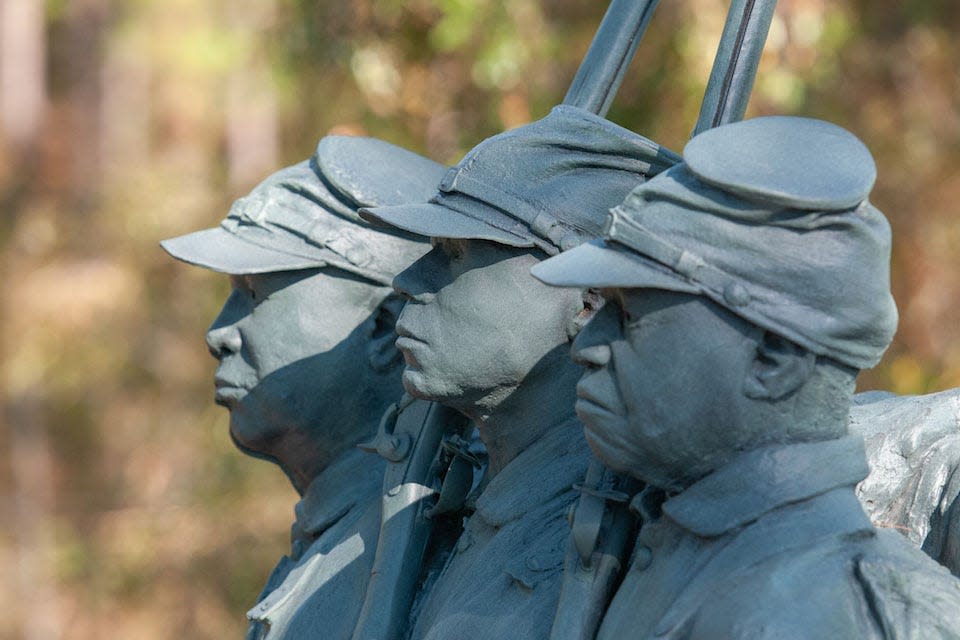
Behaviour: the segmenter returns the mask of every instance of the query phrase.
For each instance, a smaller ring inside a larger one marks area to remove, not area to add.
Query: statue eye
[[[258,282],[256,282],[249,276],[244,276],[241,281],[242,283],[242,288],[246,293],[252,302],[256,302],[265,296],[258,293]]]
[[[635,328],[642,324],[644,319],[644,316],[624,310],[622,316],[622,323],[625,328]]]
[[[452,260],[459,260],[463,258],[464,254],[462,242],[454,239],[446,239],[442,241],[441,245],[445,254]]]

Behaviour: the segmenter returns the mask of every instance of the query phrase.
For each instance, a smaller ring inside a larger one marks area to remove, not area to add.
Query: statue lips
[[[419,368],[419,364],[413,351],[415,349],[426,344],[424,341],[416,337],[402,322],[402,319],[396,323],[395,330],[398,336],[395,345],[404,357],[405,363],[409,368]]]
[[[602,419],[612,417],[622,418],[620,412],[608,407],[603,398],[608,395],[602,392],[603,381],[599,378],[603,374],[602,370],[585,373],[576,386],[576,393],[577,397],[575,408],[578,414],[585,413],[589,415],[596,415]]]
[[[232,407],[241,401],[247,395],[248,390],[241,386],[217,376],[215,379],[215,403],[228,408]]]

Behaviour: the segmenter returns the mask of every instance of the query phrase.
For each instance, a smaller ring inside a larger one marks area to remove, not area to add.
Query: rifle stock
[[[444,434],[462,430],[466,425],[467,419],[453,410],[435,403],[405,397],[386,413],[374,440],[361,448],[379,453],[389,461],[384,476],[380,535],[364,602],[352,640],[390,640],[403,637],[432,526],[427,514],[437,500],[439,485],[437,457]]]
[[[592,457],[583,484],[576,486],[581,492],[579,500],[572,506],[569,516],[572,531],[564,557],[563,581],[558,605],[551,629],[550,640],[592,640],[598,631],[603,615],[617,586],[630,551],[637,522],[628,507],[629,498],[639,489],[637,482],[617,475],[606,468],[596,457]]]

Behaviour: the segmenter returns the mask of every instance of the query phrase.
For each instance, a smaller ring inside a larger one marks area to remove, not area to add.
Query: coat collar
[[[296,520],[291,531],[292,541],[315,539],[357,506],[365,506],[376,499],[381,493],[385,461],[381,458],[351,447],[337,458],[309,484],[302,498],[295,507]]]
[[[716,537],[754,521],[765,514],[786,504],[804,500],[843,486],[852,487],[869,474],[862,437],[848,436],[840,439],[818,442],[768,446],[743,453],[725,466],[697,482],[662,504],[663,513],[682,527],[702,537]]]
[[[476,515],[492,526],[498,527],[519,518],[536,507],[543,505],[557,496],[572,490],[572,485],[582,479],[589,460],[589,450],[584,439],[582,422],[574,418],[554,427],[520,453],[497,474],[482,491],[476,502]]]

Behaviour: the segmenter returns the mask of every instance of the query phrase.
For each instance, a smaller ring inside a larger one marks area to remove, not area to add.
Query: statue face
[[[397,345],[404,357],[403,385],[412,395],[442,402],[454,407],[496,401],[510,394],[546,354],[569,341],[569,323],[582,306],[579,291],[551,289],[528,274],[531,266],[540,260],[539,251],[509,247],[486,241],[440,239],[432,250],[395,278],[393,287],[408,300],[397,323]]]
[[[230,409],[230,429],[235,441],[246,449],[272,457],[280,457],[285,443],[327,439],[332,446],[351,434],[342,432],[346,427],[355,428],[354,405],[362,399],[363,380],[371,375],[365,348],[372,322],[364,323],[384,291],[334,269],[311,269],[231,277],[234,289],[206,335],[210,351],[219,362],[215,376],[216,402]]]
[[[726,456],[739,439],[737,415],[744,379],[754,359],[756,344],[745,332],[743,322],[699,296],[658,290],[634,289],[603,291],[609,302],[575,339],[573,357],[588,368],[577,387],[576,411],[584,423],[587,440],[594,452],[608,466],[662,488],[679,489],[713,469],[719,456]]]

